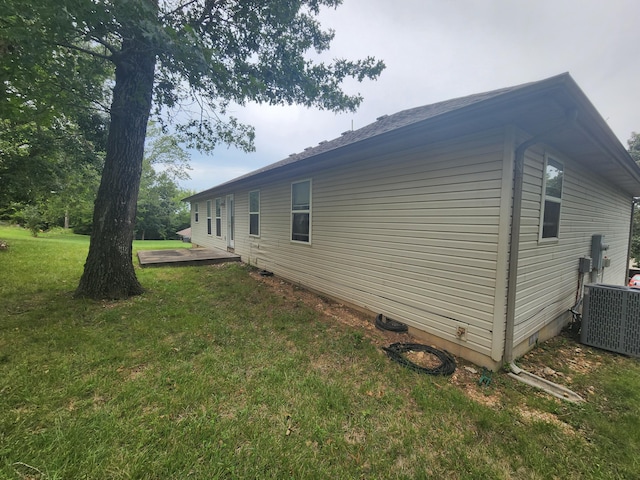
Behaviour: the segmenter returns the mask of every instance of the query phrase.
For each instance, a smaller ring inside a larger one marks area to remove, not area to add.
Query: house
[[[481,365],[494,368],[523,354],[536,343],[556,334],[566,323],[584,282],[625,283],[633,196],[640,196],[640,170],[569,73],[544,80],[441,102],[379,117],[376,122],[293,155],[281,161],[189,197],[192,215],[192,242],[197,245],[234,251],[247,263],[345,303],[407,324],[415,335]],[[593,234],[605,235],[598,245],[608,244],[598,263],[590,263]]]
[[[191,227],[189,227],[184,229],[177,232],[176,233],[181,239],[182,241],[187,243],[191,242]]]

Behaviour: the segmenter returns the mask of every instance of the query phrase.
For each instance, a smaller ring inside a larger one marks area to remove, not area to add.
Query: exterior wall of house
[[[352,154],[337,166],[292,164],[284,173],[274,173],[266,180],[249,179],[231,190],[219,189],[211,197],[211,235],[207,235],[207,198],[198,201],[198,223],[192,206],[192,241],[195,245],[226,249],[228,245],[227,194],[235,195],[235,250],[245,262],[332,297],[403,322],[431,336],[436,345],[440,339],[449,351],[492,367],[502,360],[506,314],[507,277],[512,188],[513,150],[525,138],[507,127],[430,145],[419,145],[391,154]],[[625,282],[631,196],[585,170],[574,160],[539,145],[526,151],[514,341],[516,357],[528,349],[535,339],[543,340],[557,332],[575,302],[578,285],[578,258],[590,255],[591,234],[604,233],[611,264],[600,281],[617,284]],[[552,241],[539,241],[540,231],[545,153],[563,163],[564,174],[559,238]],[[291,242],[291,183],[311,179],[311,244]],[[249,236],[249,191],[260,191],[260,235]],[[220,236],[216,237],[215,198],[221,201]],[[462,337],[457,335],[459,327],[466,331]]]
[[[569,319],[568,310],[575,304],[579,278],[578,267],[579,257],[591,257],[591,235],[603,233],[610,247],[606,254],[611,260],[611,266],[604,271],[604,277],[600,282],[622,285],[626,279],[631,200],[631,196],[580,167],[575,161],[551,150],[540,147],[530,149],[525,158],[525,174],[522,213],[514,337],[515,352],[518,356],[530,346],[546,327],[550,327],[544,337],[556,334],[563,321]],[[564,174],[559,234],[557,241],[539,241],[539,232],[543,199],[544,154],[550,155],[564,164]],[[588,283],[590,278],[588,273],[583,279]]]
[[[457,345],[497,362],[501,358],[504,333],[506,293],[506,264],[510,215],[512,141],[502,128],[432,145],[422,145],[390,155],[368,155],[364,158],[349,158],[340,166],[329,168],[291,166],[285,176],[275,176],[263,185],[250,185],[232,192],[220,191],[221,198],[230,193],[235,194],[236,220],[235,250],[244,261],[315,290],[400,321],[449,342],[448,348]],[[291,181],[312,180],[311,245],[291,242]],[[206,235],[206,201],[199,201],[199,223],[193,223],[192,241],[197,245],[226,248],[226,208],[222,209],[222,238]],[[249,237],[248,194],[255,189],[260,189],[260,237]],[[466,331],[461,339],[457,335],[459,326]]]

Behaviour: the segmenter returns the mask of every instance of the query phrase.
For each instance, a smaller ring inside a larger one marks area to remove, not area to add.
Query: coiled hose
[[[456,368],[455,358],[447,352],[426,345],[411,343],[394,343],[387,347],[382,347],[390,359],[416,372],[431,375],[442,375],[444,376],[453,374]],[[430,353],[440,360],[441,364],[433,368],[423,367],[407,359],[403,354],[407,352],[421,352],[419,351]]]
[[[395,332],[408,332],[408,326],[400,322],[386,318],[383,314],[378,314],[375,320],[375,324],[378,329],[390,331]]]

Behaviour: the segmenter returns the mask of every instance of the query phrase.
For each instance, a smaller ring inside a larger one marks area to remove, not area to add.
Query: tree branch
[[[164,20],[165,19],[173,15],[179,11],[182,10],[192,4],[196,3],[200,0],[191,0],[189,1],[188,1],[184,4],[180,5],[171,11],[169,12],[164,13],[160,18]]]
[[[101,45],[106,49],[113,55],[111,56],[116,56],[118,52],[116,48],[115,48],[110,44],[104,40],[98,37],[93,36],[94,35],[88,34],[91,40]],[[106,58],[108,59],[110,58],[106,56],[102,58]]]
[[[112,62],[113,62],[113,55],[106,55],[87,49],[72,44],[64,43],[57,43],[58,46],[66,48],[90,55],[99,58]]]

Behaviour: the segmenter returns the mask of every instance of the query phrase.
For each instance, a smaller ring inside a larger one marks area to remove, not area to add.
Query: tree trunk
[[[122,50],[116,59],[115,84],[111,109],[111,120],[107,142],[105,164],[94,208],[92,232],[89,251],[81,278],[74,296],[98,299],[120,299],[139,294],[144,291],[135,274],[132,256],[132,244],[134,233],[137,200],[141,175],[147,124],[150,113],[155,65],[155,54],[141,39],[134,37],[123,42]]]

